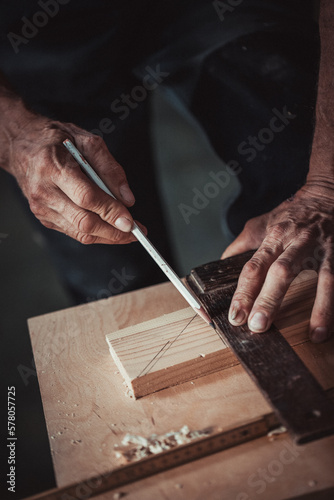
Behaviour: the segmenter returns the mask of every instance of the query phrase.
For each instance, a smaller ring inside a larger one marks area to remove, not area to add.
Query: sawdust
[[[136,435],[126,434],[122,441],[122,448],[115,444],[114,447],[117,447],[117,451],[115,451],[116,457],[126,463],[137,461],[141,459],[146,458],[154,454],[158,454],[176,447],[180,445],[183,445],[195,440],[209,435],[213,431],[210,429],[191,431],[186,424],[178,431],[171,431],[162,435],[153,434],[146,438],[146,437]]]

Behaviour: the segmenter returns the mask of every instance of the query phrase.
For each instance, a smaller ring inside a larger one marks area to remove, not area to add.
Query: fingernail
[[[242,309],[241,310],[237,304],[234,304],[231,309],[229,315],[229,319],[232,324],[238,325],[242,324],[245,320],[246,316],[246,314]]]
[[[115,222],[115,226],[120,230],[124,232],[129,232],[132,230],[133,224],[130,220],[125,217],[119,217]]]
[[[249,323],[249,327],[252,331],[256,332],[265,331],[268,322],[268,318],[261,312],[256,312],[251,318]]]
[[[326,327],[316,327],[311,333],[310,337],[312,342],[316,343],[320,343],[323,342],[328,339],[329,335],[328,330]]]
[[[123,184],[119,189],[122,197],[127,203],[131,203],[131,204],[135,202],[135,198],[131,190],[127,184]]]

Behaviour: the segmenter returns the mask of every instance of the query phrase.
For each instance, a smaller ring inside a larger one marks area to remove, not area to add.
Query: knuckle
[[[243,274],[245,274],[249,279],[256,278],[258,275],[262,274],[263,264],[262,260],[258,257],[254,256],[244,265],[243,270]]]
[[[233,297],[233,301],[244,305],[248,304],[252,304],[254,302],[254,298],[251,292],[248,290],[244,288],[244,289],[236,291]]]
[[[39,200],[30,199],[29,202],[30,209],[35,216],[40,219],[43,218],[45,218],[49,212],[49,209],[38,199]]]
[[[303,243],[305,245],[310,245],[314,246],[315,235],[313,230],[311,228],[310,230],[304,229],[303,231],[299,233],[298,238],[302,244]]]
[[[95,243],[98,237],[85,233],[78,232],[75,239],[81,243],[85,245],[87,245]]]
[[[115,230],[113,233],[113,240],[115,244],[123,243],[124,239],[127,235],[121,231],[119,230]]]
[[[29,199],[30,203],[34,204],[39,204],[41,200],[43,197],[43,190],[39,184],[35,184],[30,187]]]
[[[31,196],[29,201],[29,205],[32,212],[33,212],[36,216],[40,208],[40,203],[38,199],[36,199],[32,196]]]
[[[112,202],[109,204],[103,204],[100,208],[98,212],[101,218],[110,224],[114,225],[115,221],[121,216],[117,202]]]
[[[45,227],[49,229],[53,229],[54,227],[54,226],[50,221],[46,220],[40,220],[40,221]]]
[[[275,253],[275,251],[273,247],[266,244],[262,246],[261,246],[257,252],[257,253],[265,258],[269,257],[273,257]]]
[[[280,279],[291,279],[294,277],[293,268],[293,264],[290,259],[283,257],[279,259],[278,259],[274,262],[270,268],[269,273],[274,277]]]
[[[94,204],[95,200],[95,196],[94,191],[84,184],[79,184],[75,189],[74,194],[74,198],[77,204],[82,207],[85,208],[91,208]]]
[[[95,228],[95,222],[93,214],[91,214],[87,212],[80,212],[82,211],[78,212],[74,219],[74,224],[80,232],[80,233],[84,233],[89,234],[93,232]]]
[[[106,146],[104,141],[102,137],[98,135],[91,134],[86,136],[85,137],[84,141],[85,149],[98,149],[105,148]]]
[[[285,234],[286,230],[286,224],[284,223],[279,223],[277,224],[276,224],[271,227],[269,232],[271,239],[277,242],[280,244]]]
[[[270,312],[275,311],[279,304],[277,298],[267,295],[263,296],[258,297],[257,302],[257,307],[258,307],[263,310],[272,313]]]

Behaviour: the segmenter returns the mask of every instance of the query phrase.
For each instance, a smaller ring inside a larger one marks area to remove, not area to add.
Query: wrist
[[[306,181],[305,185],[297,192],[302,195],[306,195],[318,201],[320,201],[324,204],[329,203],[333,206],[334,196],[334,178],[325,174],[319,172],[314,174],[311,172],[309,172]]]
[[[11,173],[10,157],[10,153],[13,143],[27,125],[38,118],[38,115],[27,108],[21,98],[14,94],[12,95],[0,95],[0,167]]]
[[[316,129],[313,141],[308,174],[306,180],[306,187],[311,190],[318,196],[329,196],[333,199],[334,181],[334,130],[330,127],[321,127],[321,130]]]

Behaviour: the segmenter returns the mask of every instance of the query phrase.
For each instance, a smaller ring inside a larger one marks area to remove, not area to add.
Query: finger
[[[135,202],[135,198],[128,184],[124,170],[121,166],[110,153],[105,143],[101,137],[93,135],[86,135],[80,134],[74,138],[77,146],[87,160],[109,188],[116,198],[128,206],[132,206]]]
[[[279,309],[285,295],[292,281],[298,274],[300,270],[300,266],[295,264],[301,260],[307,250],[302,246],[298,247],[290,246],[273,262],[269,268],[262,288],[256,299],[249,315],[248,324],[250,330],[257,333],[266,331],[272,323]]]
[[[255,248],[253,245],[252,240],[249,238],[244,236],[242,231],[242,233],[226,248],[221,257],[221,259],[223,259],[251,250]]]
[[[83,235],[82,234],[83,238],[80,237],[80,233],[76,233],[69,228],[65,231],[65,224],[61,222],[59,226],[56,224],[47,220],[40,219],[40,221],[46,228],[50,229],[55,230],[68,236],[78,241],[83,244],[91,244],[95,243],[106,244],[110,244],[110,242],[102,238],[94,237],[90,235]],[[78,238],[75,236],[79,236]],[[83,241],[80,240],[83,239]]]
[[[114,199],[103,191],[97,186],[80,170],[79,165],[69,171],[69,169],[59,176],[56,183],[58,188],[78,207],[97,214],[102,220],[120,230],[126,232],[130,232],[133,226],[133,220],[131,215],[124,205],[120,202]]]
[[[105,223],[96,215],[84,210],[78,209],[74,205],[69,208],[70,200],[66,204],[66,209],[61,213],[50,208],[44,212],[43,216],[38,219],[47,227],[51,229],[55,229],[63,233],[84,244],[102,243],[105,244],[124,244],[136,241],[136,238],[130,233],[121,232]],[[101,229],[101,224],[105,224],[105,228]]]
[[[232,325],[237,326],[246,323],[248,317],[252,309],[254,303],[262,288],[268,270],[272,264],[282,252],[282,245],[268,237],[264,241],[260,247],[249,261],[244,266],[240,274],[236,290],[232,299],[229,312],[229,320]]]
[[[312,342],[319,343],[329,339],[334,330],[334,312],[333,308],[334,298],[334,276],[330,269],[329,265],[323,264],[320,269],[319,273],[316,296],[310,321],[310,338]]]
[[[103,220],[102,220],[100,216],[88,210],[83,209],[74,204],[72,201],[59,191],[59,195],[60,203],[57,199],[57,204],[53,205],[53,209],[60,212],[65,220],[69,223],[73,231],[76,231],[81,234],[85,234],[95,236],[114,244],[119,244],[131,242],[136,240],[132,234],[123,232],[115,228]],[[59,208],[62,204],[62,209]]]
[[[267,216],[265,215],[250,220],[247,222],[242,232],[238,236],[225,250],[221,257],[223,259],[251,250],[258,248],[265,236],[265,232]]]

